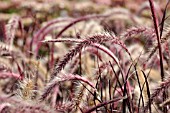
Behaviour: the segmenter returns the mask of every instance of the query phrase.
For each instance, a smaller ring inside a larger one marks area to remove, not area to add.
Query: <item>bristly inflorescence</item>
[[[7,40],[6,38],[6,43],[10,44],[11,47],[13,45],[13,41],[15,37],[16,29],[18,28],[19,24],[20,21],[18,16],[13,16],[15,17],[11,18],[6,26],[6,36]]]
[[[104,42],[109,41],[114,39],[115,38],[110,35],[111,34],[106,33],[104,34],[99,34],[92,36],[90,36],[83,41],[79,44],[78,44],[65,55],[59,62],[55,67],[53,72],[52,74],[52,78],[58,74],[66,65],[72,58],[80,52],[81,52],[82,48],[90,45],[94,43],[98,43],[100,44]]]
[[[40,98],[40,100],[44,100],[49,94],[52,89],[57,85],[58,85],[62,82],[67,81],[73,81],[74,80],[81,81],[88,84],[88,85],[92,87],[95,92],[96,89],[93,83],[91,82],[87,79],[78,75],[68,74],[69,75],[63,74],[62,75],[55,77],[52,81],[48,83],[46,87],[44,92],[43,93]]]
[[[153,103],[155,98],[156,98],[164,91],[170,87],[170,77],[168,78],[161,83],[154,91],[151,96],[150,101],[152,103]],[[148,101],[144,109],[144,112],[148,110],[149,106],[149,105]]]

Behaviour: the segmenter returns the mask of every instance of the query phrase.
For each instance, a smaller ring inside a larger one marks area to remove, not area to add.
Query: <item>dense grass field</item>
[[[0,113],[144,113],[170,113],[170,35],[170,0],[0,0]]]

